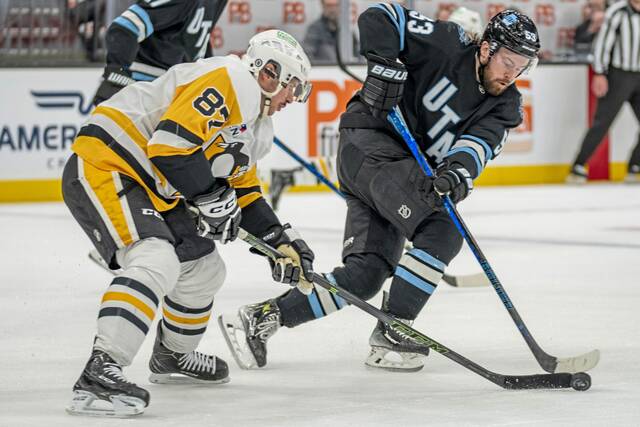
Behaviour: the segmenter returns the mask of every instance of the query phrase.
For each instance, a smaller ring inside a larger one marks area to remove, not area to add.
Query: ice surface
[[[570,390],[505,391],[437,354],[429,357],[425,370],[412,374],[377,372],[364,368],[368,337],[375,320],[354,307],[298,328],[279,331],[269,343],[269,365],[261,371],[241,371],[234,363],[213,320],[200,349],[217,353],[231,363],[231,383],[214,387],[153,385],[147,382],[147,363],[154,338],[149,336],[133,365],[124,371],[129,378],[151,391],[151,404],[142,417],[126,425],[147,426],[416,426],[420,425],[565,426],[638,426],[640,417],[640,186],[607,185],[491,188],[481,187],[461,207],[463,215],[533,335],[545,351],[559,357],[574,356],[598,347],[602,352],[601,364],[591,371],[593,386],[587,393]],[[62,204],[0,205],[0,374],[0,426],[120,426],[122,421],[70,417],[64,413],[73,385],[89,355],[100,297],[111,278],[87,260],[90,243]],[[508,374],[542,373],[492,288],[455,289],[442,284],[415,324],[416,328],[491,370]],[[339,262],[345,209],[342,200],[330,193],[308,195],[284,194],[279,216],[297,226],[317,255],[316,271],[325,271]],[[239,305],[263,300],[287,289],[272,282],[264,260],[248,253],[245,243],[239,242],[220,248],[228,268],[227,282],[216,298],[213,312],[234,311]],[[451,274],[466,274],[481,271],[466,247],[450,267]]]

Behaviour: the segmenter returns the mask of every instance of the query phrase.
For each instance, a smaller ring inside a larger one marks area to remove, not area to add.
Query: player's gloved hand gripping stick
[[[340,297],[350,304],[357,307],[383,322],[388,326],[391,332],[400,336],[415,346],[414,352],[425,354],[430,349],[441,354],[451,360],[505,389],[539,389],[572,388],[579,391],[587,390],[591,384],[590,376],[585,373],[558,373],[531,375],[505,375],[492,372],[481,366],[387,314],[335,284],[330,283],[324,276],[312,273],[313,283]],[[238,237],[250,244],[252,248],[262,253],[275,261],[286,256],[276,249],[240,228]]]
[[[443,191],[444,184],[440,189],[443,204],[453,222],[469,246],[513,320],[517,327],[539,364],[546,372],[575,372],[586,371],[596,366],[599,360],[599,351],[595,350],[582,355],[570,358],[557,358],[546,353],[537,343],[527,328],[488,261],[462,219],[450,197]],[[395,106],[387,118],[402,137],[416,159],[424,173],[429,177],[435,177],[424,155],[420,150],[415,140],[411,134],[399,108]],[[440,178],[435,178],[434,187]]]
[[[302,238],[298,232],[288,224],[275,226],[269,229],[263,238],[264,243],[278,249],[275,250],[283,256],[275,258],[267,256],[272,270],[272,276],[275,281],[297,287],[303,294],[308,295],[312,292],[313,288],[311,281],[313,274],[313,263],[315,256],[313,252]],[[261,255],[266,255],[261,251],[253,247],[250,251]]]

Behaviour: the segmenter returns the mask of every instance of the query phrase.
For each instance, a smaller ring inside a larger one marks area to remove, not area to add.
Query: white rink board
[[[0,80],[6,82],[1,88],[0,121],[0,180],[55,179],[60,177],[63,163],[70,153],[69,147],[73,134],[87,117],[90,103],[102,70],[96,68],[76,69],[0,69]],[[569,163],[577,150],[587,122],[587,70],[585,66],[546,66],[542,65],[530,76],[530,88],[522,90],[526,98],[530,100],[532,119],[531,129],[525,132],[513,132],[505,150],[496,161],[495,165],[536,165]],[[324,147],[324,153],[335,151],[337,118],[341,109],[337,104],[340,100],[345,101],[355,87],[353,81],[345,90],[345,75],[335,67],[316,67],[312,74],[316,89],[308,105],[292,105],[275,117],[276,135],[301,155],[308,156],[314,147]],[[625,161],[637,129],[627,111],[616,123],[612,133],[615,139],[612,161]],[[269,156],[261,162],[261,172],[274,168],[285,168],[297,166],[295,162],[275,147]],[[362,76],[363,68],[354,70]],[[316,140],[307,137],[316,134]]]

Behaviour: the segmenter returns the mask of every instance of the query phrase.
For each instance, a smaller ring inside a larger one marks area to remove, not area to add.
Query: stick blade
[[[491,286],[491,283],[487,277],[485,273],[479,273],[467,275],[461,275],[455,276],[444,273],[442,280],[447,284],[454,287],[484,287]]]
[[[504,376],[501,386],[506,389],[516,390],[539,389],[547,389],[570,388],[573,376],[568,373],[555,373],[551,374],[544,374],[515,376]]]
[[[600,351],[596,349],[590,352],[571,358],[556,358],[557,363],[554,372],[557,373],[563,372],[572,373],[585,372],[595,367],[599,363],[600,357]]]

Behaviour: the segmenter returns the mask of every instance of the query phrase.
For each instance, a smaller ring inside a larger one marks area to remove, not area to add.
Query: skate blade
[[[586,177],[579,176],[577,175],[571,174],[566,177],[565,182],[566,184],[573,185],[583,185],[587,184],[588,181]]]
[[[370,353],[365,362],[366,366],[373,368],[385,370],[393,372],[416,372],[420,370],[424,367],[425,356],[417,353],[402,353],[393,351],[380,347],[372,347]]]
[[[218,318],[218,322],[223,336],[235,361],[240,368],[244,370],[251,370],[259,368],[257,363],[244,337],[244,328],[237,325],[243,325],[237,315],[221,314]],[[242,337],[243,338],[239,339],[237,333],[241,333]]]
[[[216,380],[207,380],[191,377],[187,375],[179,374],[176,373],[164,374],[151,373],[149,377],[149,382],[156,384],[196,384],[211,385],[224,384],[230,382],[230,376]]]
[[[143,414],[146,405],[144,401],[138,398],[122,395],[111,396],[109,401],[102,400],[92,393],[84,391],[76,391],[69,406],[65,409],[68,414],[73,415],[113,418],[127,418]]]

